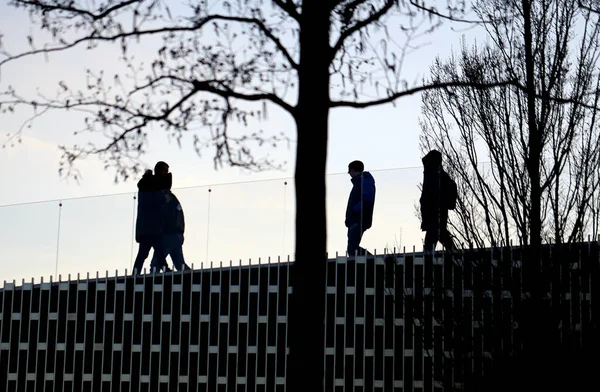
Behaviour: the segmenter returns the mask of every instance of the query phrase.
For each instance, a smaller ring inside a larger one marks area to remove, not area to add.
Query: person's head
[[[351,162],[348,166],[348,173],[352,176],[350,177],[354,177],[361,174],[364,170],[364,164],[360,161],[356,160]]]
[[[154,170],[154,174],[157,176],[166,176],[169,172],[169,168],[168,164],[162,161],[160,161],[156,163]]]
[[[441,166],[442,164],[442,155],[439,151],[435,150],[431,150],[422,158],[423,166],[427,168],[436,168]]]

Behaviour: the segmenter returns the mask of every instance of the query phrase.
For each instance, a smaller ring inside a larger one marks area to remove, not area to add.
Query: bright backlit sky
[[[77,165],[83,177],[79,183],[58,177],[59,153],[57,145],[63,143],[72,144],[74,131],[82,127],[82,121],[69,113],[54,112],[36,119],[31,129],[24,130],[22,143],[0,150],[0,165],[3,169],[3,190],[0,194],[0,282],[44,277],[45,281],[57,271],[65,278],[67,274],[113,274],[130,266],[138,246],[132,240],[134,200],[137,179],[115,185],[113,171],[103,169],[102,163],[93,157]],[[184,254],[188,263],[197,266],[208,261],[233,263],[292,257],[294,244],[294,191],[292,178],[295,158],[295,144],[266,151],[281,162],[287,162],[284,170],[253,173],[234,168],[214,169],[210,151],[198,158],[188,137],[180,147],[157,130],[150,137],[149,151],[144,160],[150,168],[158,159],[168,162],[174,177],[174,192],[182,202],[186,219]],[[362,245],[372,251],[399,246],[420,246],[422,239],[415,208],[419,195],[418,186],[422,176],[419,146],[420,96],[401,98],[395,106],[389,105],[365,110],[339,109],[331,111],[328,164],[328,249],[330,253],[344,252],[346,245],[344,214],[351,183],[346,171],[348,162],[359,158],[376,179],[377,193],[373,228],[365,234]],[[77,50],[44,57],[33,57],[9,64],[1,69],[0,92],[10,85],[30,94],[55,92],[58,81],[66,80],[74,84],[84,82],[84,67],[109,70],[115,67],[118,48],[110,47],[94,51]],[[425,45],[407,59],[405,76],[409,83],[425,75],[435,56],[448,57],[453,49],[458,49],[463,34],[469,42],[485,39],[481,32],[473,29],[456,31],[444,28],[420,41]],[[39,34],[26,13],[1,4],[0,9],[0,30],[4,47],[11,54],[27,49],[26,34]],[[293,121],[284,113],[272,107],[267,120],[258,125],[267,131],[284,131],[294,138]],[[5,141],[8,133],[14,133],[31,113],[24,110],[11,115],[0,115],[0,140]],[[156,50],[141,45],[139,57],[152,56]]]

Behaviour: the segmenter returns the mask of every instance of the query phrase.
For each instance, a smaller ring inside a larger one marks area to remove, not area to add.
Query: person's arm
[[[374,180],[371,178],[367,179],[363,179],[362,186],[362,192],[361,199],[353,208],[353,212],[360,213],[364,202],[367,205],[374,205],[375,195],[375,187]]]

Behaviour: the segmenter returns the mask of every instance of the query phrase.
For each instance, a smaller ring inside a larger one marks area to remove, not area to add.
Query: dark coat
[[[161,218],[162,234],[184,234],[185,228],[185,221],[182,207],[176,196],[171,191],[165,191],[166,201],[161,210]]]
[[[448,215],[448,210],[444,205],[444,185],[450,179],[449,175],[443,170],[441,163],[442,159],[441,155],[438,151],[434,150],[422,158],[424,168],[424,172],[422,192],[420,199],[420,206],[422,223],[421,224],[421,230],[425,231],[434,230],[447,225]]]
[[[138,195],[137,217],[136,224],[136,241],[139,243],[152,240],[157,236],[161,234],[161,218],[160,213],[162,206],[166,203],[165,194],[165,188],[170,189],[171,179],[170,173],[160,181],[157,181],[158,177],[154,176],[150,170],[147,170],[137,185],[139,190]]]
[[[369,172],[363,172],[362,174],[352,178],[351,180],[353,187],[350,193],[347,205],[345,223],[346,227],[352,226],[353,224],[362,223],[362,229],[365,230],[369,229],[372,225],[376,189],[374,179]]]

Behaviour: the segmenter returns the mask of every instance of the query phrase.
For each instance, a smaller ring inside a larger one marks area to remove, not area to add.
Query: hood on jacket
[[[436,150],[432,150],[426,154],[422,159],[423,166],[427,168],[430,167],[437,167],[441,166],[442,162],[442,156],[440,152]]]
[[[151,170],[147,170],[139,181],[137,185],[138,188],[140,192],[146,192],[153,191],[155,190],[154,177]]]

